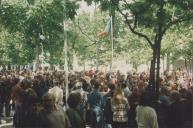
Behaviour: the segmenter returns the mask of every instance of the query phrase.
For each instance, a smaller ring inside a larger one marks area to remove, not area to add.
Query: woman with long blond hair
[[[128,115],[129,105],[127,100],[123,95],[121,89],[120,90],[119,88],[115,90],[111,103],[111,107],[113,114],[113,125],[112,123],[113,128],[127,128],[128,126]]]

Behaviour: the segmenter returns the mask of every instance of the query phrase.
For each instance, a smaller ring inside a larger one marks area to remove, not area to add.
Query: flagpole
[[[65,74],[65,87],[66,101],[66,105],[67,105],[68,91],[69,91],[68,86],[68,61],[67,57],[68,59],[67,53],[68,49],[67,40],[67,30],[65,30],[66,28],[65,21],[64,19],[64,38],[65,36],[64,41],[64,60]]]
[[[96,45],[96,70],[98,70],[99,64],[99,41],[95,41]]]
[[[112,72],[113,61],[114,51],[114,46],[113,33],[113,19],[111,14],[111,25],[110,23],[111,27],[111,31],[109,32],[111,32],[110,36],[111,48],[111,61],[110,68],[110,72]]]
[[[99,41],[95,40],[96,48],[96,70],[98,70],[99,66]],[[94,14],[94,19],[95,21],[96,8],[96,3],[95,1]]]
[[[69,92],[68,85],[68,58],[67,60],[68,57],[67,52],[68,52],[67,37],[67,28],[68,30],[67,21],[66,14],[64,14],[63,25],[64,29],[63,27],[64,31],[64,63],[65,77],[65,94],[66,98],[65,96],[66,100],[66,107],[67,105],[67,99],[69,94],[67,93]],[[64,12],[65,10],[65,3],[64,5]],[[64,90],[64,87],[63,88]]]

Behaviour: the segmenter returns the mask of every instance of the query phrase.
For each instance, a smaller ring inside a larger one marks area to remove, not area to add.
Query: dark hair
[[[15,77],[13,80],[15,85],[16,84],[19,83],[20,79]]]
[[[67,101],[68,104],[70,108],[74,108],[75,109],[77,107],[81,100],[81,94],[79,93],[71,93],[68,98]]]
[[[192,101],[192,95],[193,97],[192,92],[193,91],[188,90],[187,93],[186,98],[191,101]]]
[[[113,83],[109,83],[108,86],[111,91],[114,91],[115,89],[115,85]]]
[[[96,83],[96,79],[91,79],[91,82],[90,80],[91,85],[94,85]]]
[[[100,85],[101,86],[99,82],[97,80],[94,84],[94,89],[99,89]]]
[[[171,100],[173,100],[175,102],[181,101],[180,100],[181,97],[179,92],[175,90],[173,90],[172,92],[171,90],[170,96]]]
[[[142,92],[142,93],[139,100],[139,105],[146,106],[151,106],[152,105],[153,97],[152,93],[148,92],[144,91],[146,92]]]
[[[29,80],[25,79],[23,79],[21,83],[21,86],[24,90],[30,88],[32,84],[33,83]]]
[[[127,87],[126,82],[125,80],[121,82],[121,88],[124,89]]]

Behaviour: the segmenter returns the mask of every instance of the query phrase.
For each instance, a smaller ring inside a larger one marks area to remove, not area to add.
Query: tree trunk
[[[160,36],[157,41],[156,41],[154,46],[153,49],[153,58],[151,62],[150,73],[150,79],[149,83],[152,87],[152,89],[151,87],[152,91],[156,93],[156,97],[157,99],[159,94],[160,78],[160,55],[161,45],[161,41],[162,37]]]
[[[157,51],[156,53],[156,48],[154,45],[153,52],[153,57],[151,61],[150,72],[149,80],[149,84],[152,88],[151,87],[152,91],[155,91],[155,69],[156,59],[156,55]]]
[[[163,55],[163,73],[165,70],[165,55]]]
[[[170,61],[169,63],[170,57],[168,52],[166,55],[166,61],[167,65],[166,66],[166,70],[169,71],[170,69]]]
[[[157,44],[157,49],[156,47],[157,51],[157,64],[156,71],[157,69],[156,76],[156,91],[155,89],[156,93],[156,97],[158,98],[159,94],[160,80],[160,57],[161,43],[161,37],[159,37]]]
[[[187,60],[186,57],[184,61],[185,65],[185,70],[188,71],[187,62]]]

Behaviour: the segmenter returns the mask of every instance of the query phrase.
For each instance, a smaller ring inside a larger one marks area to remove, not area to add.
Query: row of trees
[[[43,48],[45,52],[50,54],[50,63],[61,63],[61,54],[63,50],[63,25],[63,16],[65,12],[69,18],[73,19],[76,13],[75,11],[78,6],[72,2],[67,1],[66,4],[67,8],[64,11],[64,2],[59,0],[55,1],[49,0],[33,0],[15,1],[11,1],[4,1],[6,2],[1,1],[0,11],[1,15],[0,19],[1,35],[1,51],[2,55],[0,63],[3,64],[11,63],[14,64],[26,64],[31,62],[38,57],[41,51],[41,43],[43,44]],[[73,32],[70,33],[74,36]]]

